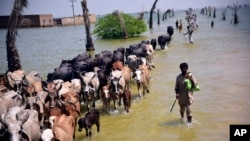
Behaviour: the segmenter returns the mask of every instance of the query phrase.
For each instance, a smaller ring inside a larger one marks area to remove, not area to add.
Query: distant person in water
[[[212,19],[211,23],[211,27],[212,29],[214,25],[214,21]]]
[[[176,25],[176,29],[180,28],[179,27],[179,24],[177,19],[175,23]]]
[[[192,44],[193,44],[193,35],[192,35],[194,31],[190,26],[187,26],[187,31],[188,29],[187,33],[182,34],[185,35],[187,35],[188,33],[189,37],[189,43]]]
[[[179,32],[182,32],[182,20],[180,18],[178,29],[179,27]]]

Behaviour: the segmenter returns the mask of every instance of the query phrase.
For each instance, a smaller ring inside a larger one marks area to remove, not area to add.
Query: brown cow
[[[64,114],[60,116],[55,118],[54,120],[54,124],[52,128],[53,133],[54,135],[54,139],[61,141],[73,141],[74,129],[76,124],[74,118],[72,116],[68,116]]]
[[[36,96],[38,92],[39,93],[43,91],[42,82],[35,81],[37,82],[33,82],[29,87],[28,85],[25,89],[29,95],[28,97]]]
[[[129,89],[130,85],[131,75],[131,71],[129,67],[122,65],[124,64],[120,61],[117,61],[112,64],[113,65],[112,70],[118,70],[122,71],[122,74],[124,78],[126,86],[125,84],[125,87],[127,89]]]
[[[69,115],[73,117],[75,121],[76,124],[77,121],[77,119],[80,114],[80,103],[78,98],[78,94],[71,92],[67,92],[67,93],[60,95],[62,96],[58,99],[62,102],[61,110],[62,108],[62,113],[67,114],[65,115]],[[75,130],[74,131],[73,137],[75,137]],[[74,129],[76,129],[76,125],[75,125]]]
[[[124,108],[125,109],[128,114],[129,112],[129,110],[131,106],[131,91],[129,89],[125,89],[123,96],[123,100]]]
[[[144,96],[145,94],[145,92],[146,90],[148,94],[149,92],[149,87],[150,75],[151,77],[150,72],[148,66],[144,65],[140,65],[139,67],[140,68],[136,70],[135,73],[136,76],[135,77],[137,85],[137,89],[139,94],[139,98],[141,98],[141,90]]]
[[[111,87],[110,85],[106,85],[102,87],[101,92],[101,96],[103,104],[103,106],[107,112],[110,108],[110,100],[113,100],[114,107],[115,109],[117,108],[116,103],[117,99],[118,101],[118,96],[113,93],[111,93],[110,88],[111,90],[110,86]]]

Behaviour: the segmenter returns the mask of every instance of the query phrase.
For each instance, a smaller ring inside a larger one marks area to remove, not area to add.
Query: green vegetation
[[[98,20],[93,31],[93,34],[97,36],[98,38],[107,39],[117,39],[125,37],[123,35],[122,27],[121,29],[119,18],[113,14],[109,14],[103,17]],[[122,13],[125,23],[127,32],[129,37],[138,36],[147,30],[147,27],[144,21],[143,20],[139,20],[136,18],[130,15]]]

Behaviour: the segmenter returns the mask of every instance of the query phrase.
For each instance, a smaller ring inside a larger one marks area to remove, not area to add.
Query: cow
[[[32,96],[27,98],[27,102],[28,104],[26,108],[30,109],[35,110],[38,112],[38,116],[40,127],[42,130],[44,127],[45,111],[45,100],[48,94],[47,92],[43,91],[39,92],[36,96]]]
[[[131,71],[129,67],[125,66],[124,66],[122,70],[121,69],[123,77],[125,81],[125,89],[130,89],[131,74]]]
[[[111,88],[111,93],[113,93],[119,97],[119,101],[118,99],[119,105],[121,105],[121,98],[122,98],[121,96],[123,93],[125,89],[126,85],[126,83],[122,73],[122,71],[118,70],[113,70],[110,75],[109,77]]]
[[[98,66],[100,69],[104,69],[107,76],[108,75],[109,75],[111,71],[112,67],[113,60],[113,54],[111,54],[112,56],[111,56],[108,54],[99,54],[97,58],[98,60]]]
[[[168,45],[170,43],[171,39],[171,37],[166,35],[162,35],[158,36],[158,43],[160,46],[161,50],[164,50],[166,45]]]
[[[58,94],[59,96],[67,92],[73,92],[78,94],[79,95],[80,95],[81,89],[81,81],[82,80],[75,78],[70,81],[68,81],[61,83],[60,89],[58,90]]]
[[[110,85],[105,85],[104,87],[103,85],[101,92],[101,96],[103,104],[104,109],[108,112],[110,108],[110,100],[112,100],[114,105],[114,109],[118,108],[116,106],[116,101],[118,101],[119,97],[110,91],[111,87]]]
[[[147,53],[146,44],[144,43],[140,43],[138,44],[133,44],[129,46],[130,47],[126,49],[125,57],[127,58],[129,55],[136,55],[138,57],[147,57],[148,54]]]
[[[131,91],[129,89],[125,89],[124,93],[123,94],[123,99],[124,109],[125,109],[128,114],[129,112],[129,110],[131,106]]]
[[[54,120],[54,124],[52,128],[52,130],[54,137],[55,140],[64,141],[72,141],[75,139],[73,138],[74,132],[74,128],[76,123],[75,122],[74,118],[72,116],[68,116],[64,114],[63,114],[60,116],[55,118]]]
[[[125,58],[124,60],[124,53],[123,53],[119,51],[115,50],[116,51],[113,51],[112,63],[113,62],[119,61],[122,62],[123,65],[125,61],[124,62]]]
[[[79,54],[75,57],[72,59],[74,65],[75,62],[83,61],[87,61],[86,60],[92,57],[91,56],[89,53],[85,52],[80,54]]]
[[[147,54],[146,58],[147,62],[152,63],[153,56],[154,52],[154,50],[151,44],[147,44],[146,47],[148,56]]]
[[[74,119],[76,124],[76,121],[77,123],[77,119],[80,114],[80,105],[79,98],[78,94],[77,94],[73,92],[69,92],[62,94],[59,98],[60,102],[62,103],[60,107],[62,111],[62,114],[67,114],[65,115],[72,116]],[[75,131],[74,129],[73,137],[75,137]],[[76,128],[76,125],[75,126],[74,128]]]
[[[149,62],[145,57],[142,57],[140,58],[142,63],[139,65],[144,65],[148,66],[149,70],[153,70],[151,69],[156,67],[155,66],[154,64]]]
[[[86,113],[84,117],[79,119],[78,122],[79,129],[78,130],[80,133],[82,130],[82,128],[85,128],[86,134],[86,136],[90,136],[88,137],[92,138],[92,126],[95,124],[97,128],[97,132],[101,131],[100,130],[100,112],[93,108],[91,110]]]
[[[42,133],[41,137],[42,141],[53,141],[54,137],[52,129],[46,128],[48,129],[43,130]]]
[[[136,69],[140,68],[139,67],[139,65],[141,65],[143,63],[141,59],[135,55],[129,55],[127,61],[126,61],[128,65],[128,66],[132,72],[134,74],[132,75],[134,78],[135,73],[134,75]]]
[[[47,81],[48,82],[52,82],[54,80],[58,79],[62,79],[64,81],[69,81],[74,78],[75,78],[75,71],[72,65],[70,65],[67,63],[63,65],[62,63],[59,67],[58,67],[54,69],[54,72],[50,73],[48,73],[47,78],[46,82]]]
[[[36,81],[32,83],[28,86],[23,89],[27,92],[28,96],[26,97],[30,97],[38,95],[36,94],[42,92],[43,90],[42,82]]]
[[[120,61],[117,61],[113,63],[112,71],[113,70],[118,70],[122,71],[122,74],[124,78],[126,86],[125,87],[129,89],[131,77],[131,71],[129,67],[122,65],[124,64]]]
[[[24,140],[35,141],[39,141],[41,138],[40,127],[38,121],[38,116],[37,111],[33,110],[25,109],[22,107],[13,107],[9,109],[8,113],[3,116],[0,116],[0,122],[4,125],[7,130],[8,133],[5,138],[7,140],[17,141]]]
[[[100,97],[100,92],[103,86],[107,85],[108,80],[108,76],[105,72],[105,70],[98,67],[95,67],[94,70],[95,74],[96,73],[99,80],[99,87],[97,91],[97,98],[99,101]]]
[[[124,63],[118,60],[119,61],[115,61],[112,65],[112,70],[122,70],[124,67]]]
[[[167,32],[170,37],[172,37],[173,33],[174,35],[174,30],[173,26],[167,26]]]
[[[35,71],[32,71],[30,72],[26,74],[25,74],[23,82],[25,84],[23,85],[30,86],[35,82],[42,82],[42,78],[39,73]]]
[[[11,107],[20,106],[21,106],[23,102],[22,101],[22,96],[13,90],[12,90],[10,91],[9,91],[3,94],[0,98],[0,115],[3,114],[7,113],[7,112]]]
[[[17,93],[21,94],[23,89],[23,82],[25,75],[25,71],[23,70],[15,70],[17,71],[9,72],[11,71],[7,72],[7,77],[9,85],[11,90],[15,90]]]
[[[144,96],[145,94],[145,92],[146,90],[148,94],[149,92],[149,87],[150,75],[151,77],[150,72],[148,66],[144,65],[140,65],[139,70],[138,68],[135,72],[135,75],[136,73],[135,78],[137,86],[138,94],[139,94],[139,98],[141,98],[142,95],[141,94],[142,92]]]
[[[157,45],[157,41],[154,37],[153,39],[151,39],[150,43],[152,46],[155,51]]]
[[[84,73],[80,73],[80,76],[82,84],[83,96],[86,101],[87,108],[89,109],[90,107],[90,102],[92,102],[92,107],[95,103],[95,100],[97,92],[98,88],[99,90],[99,85],[100,85],[98,77],[96,73],[94,72],[88,72]]]

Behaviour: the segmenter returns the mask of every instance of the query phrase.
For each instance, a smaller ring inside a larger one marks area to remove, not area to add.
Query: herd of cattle
[[[75,137],[75,133],[77,124],[80,132],[84,128],[87,136],[92,136],[91,129],[92,125],[96,124],[98,132],[100,129],[100,113],[95,107],[95,102],[100,99],[103,104],[103,109],[108,112],[109,110],[123,107],[127,113],[129,112],[131,101],[131,80],[136,82],[138,98],[142,98],[145,93],[149,91],[149,84],[151,76],[150,70],[155,67],[152,61],[155,47],[157,46],[156,38],[149,41],[143,41],[139,43],[131,45],[127,48],[119,48],[113,51],[105,50],[93,57],[87,53],[83,53],[69,60],[62,60],[61,64],[52,72],[47,74],[47,80],[43,80],[39,73],[35,71],[27,73],[23,70],[17,70],[13,72],[8,72],[0,77],[0,84],[1,88],[0,97],[0,140],[5,140],[18,141],[22,140],[37,141],[41,140],[48,141],[54,140],[67,141],[73,141]],[[158,36],[158,43],[164,50],[164,46],[171,41],[171,37],[164,35]],[[87,110],[83,111],[81,104],[86,105]],[[81,112],[85,112],[84,117],[80,117]],[[113,101],[114,106],[110,106],[111,101]]]

